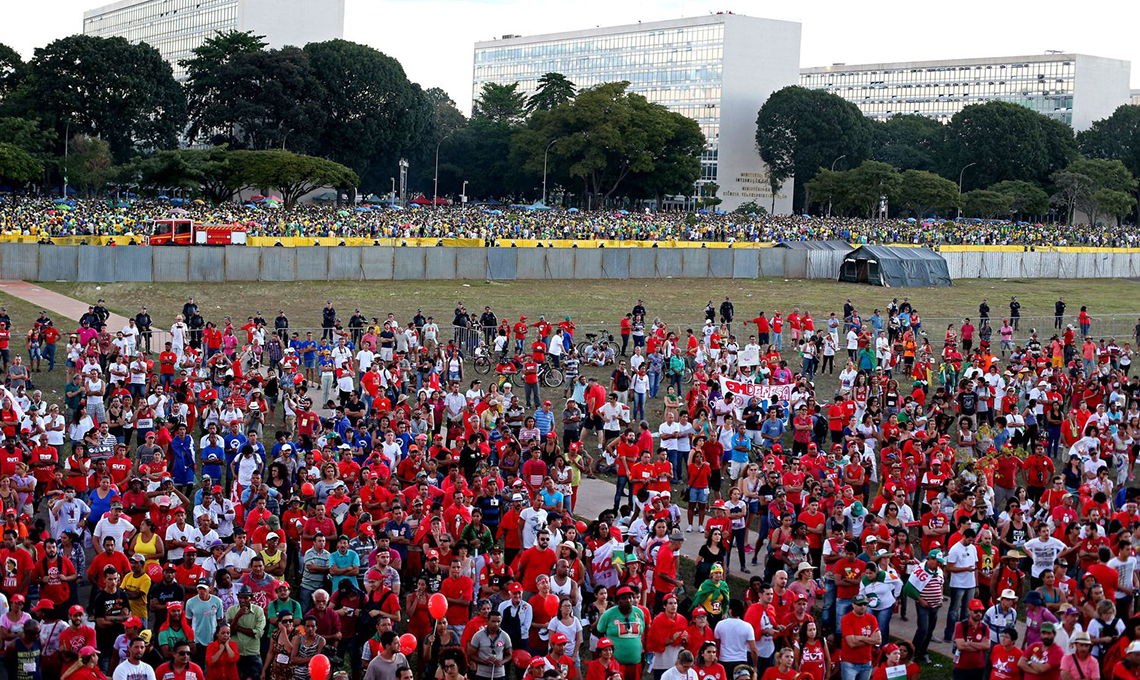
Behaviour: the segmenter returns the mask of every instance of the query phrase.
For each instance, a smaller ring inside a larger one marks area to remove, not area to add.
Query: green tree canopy
[[[29,67],[28,77],[13,96],[22,115],[38,119],[62,137],[70,123],[70,134],[84,134],[105,139],[115,159],[125,160],[138,151],[174,147],[186,121],[186,101],[183,92],[174,80],[170,66],[154,48],[144,43],[133,44],[122,38],[102,38],[84,35],[73,35],[53,42],[37,51]]]
[[[928,171],[911,169],[903,172],[901,186],[898,196],[899,203],[904,208],[913,212],[917,218],[922,218],[932,211],[948,211],[958,206],[959,198],[957,186],[954,182]]]
[[[239,187],[246,184],[238,174],[232,161],[232,154],[222,146],[204,149],[164,150],[145,158],[137,157],[123,168],[123,175],[140,187],[162,190],[178,188],[200,192],[211,203],[216,205],[231,199]]]
[[[301,196],[322,186],[331,186],[340,190],[355,187],[359,181],[357,174],[343,165],[325,159],[278,150],[265,151],[236,151],[231,153],[230,161],[236,177],[240,178],[241,185],[263,189],[272,189],[280,192],[286,208],[291,208]]]
[[[26,65],[16,51],[7,45],[0,43],[0,102],[4,101],[8,95],[12,93],[22,81],[26,73]]]
[[[1017,180],[1004,180],[989,187],[990,191],[1001,193],[1010,199],[1010,214],[1026,218],[1044,215],[1049,209],[1049,194],[1039,187],[1029,182]]]
[[[539,78],[538,87],[527,103],[528,113],[537,110],[549,110],[560,104],[565,103],[573,99],[576,93],[575,85],[561,73],[549,72]]]
[[[89,195],[93,192],[101,190],[112,176],[113,161],[109,143],[105,140],[87,135],[76,135],[70,140],[69,151],[63,171],[70,184]]]
[[[0,181],[15,184],[23,184],[37,181],[43,178],[44,168],[41,162],[26,151],[15,145],[7,143],[0,142]]]
[[[760,156],[768,168],[773,197],[785,181],[794,176],[796,184],[792,209],[799,210],[804,202],[803,188],[821,168],[829,168],[832,161],[844,155],[847,166],[857,165],[869,156],[872,138],[871,124],[858,108],[837,95],[796,86],[790,86],[774,92],[758,112],[756,140]]]
[[[1010,196],[992,190],[979,189],[967,192],[962,195],[963,214],[970,217],[991,218],[1008,215],[1010,208]]]
[[[1119,193],[1133,198],[1137,190],[1137,181],[1120,160],[1091,159],[1082,156],[1070,163],[1063,171],[1056,173],[1053,178],[1057,191],[1052,199],[1054,203],[1066,207],[1071,222],[1076,209],[1083,212],[1090,224],[1096,224],[1098,216],[1106,213],[1115,217],[1120,215],[1118,209],[1122,203]],[[1129,210],[1134,202],[1128,202]],[[1107,201],[1102,206],[1101,199]]]
[[[1080,152],[1087,157],[1121,161],[1134,177],[1140,177],[1140,105],[1121,105],[1108,118],[1094,122],[1091,127],[1077,135],[1077,142]]]
[[[56,140],[56,133],[52,130],[42,128],[37,120],[32,119],[12,117],[1,117],[0,122],[0,143],[6,143],[11,144],[34,156],[46,160],[49,153]]]
[[[1006,102],[992,101],[987,103],[970,105],[955,114],[946,128],[942,154],[942,174],[955,180],[962,175],[964,188],[987,186],[1003,180],[1041,181],[1070,161],[1076,151],[1071,129],[1063,125],[1059,128],[1050,119],[1025,107]]]
[[[944,132],[944,126],[934,119],[924,116],[899,114],[881,122],[873,123],[873,141],[871,159],[888,163],[903,171],[911,169],[933,171],[938,170],[938,154]]]
[[[896,169],[888,164],[875,161],[865,161],[857,167],[845,173],[847,185],[847,199],[850,204],[857,207],[866,217],[874,216],[880,204],[881,198],[885,197],[889,205],[898,199],[902,188],[902,177]]]
[[[225,76],[228,68],[235,57],[259,52],[267,46],[263,36],[231,30],[211,36],[200,46],[193,50],[193,57],[180,61],[179,65],[186,69],[187,77],[185,88],[187,100],[189,124],[186,135],[191,142],[212,137],[215,132],[210,128],[213,119],[219,118],[224,101],[231,96],[225,91],[231,84]]]
[[[525,94],[519,90],[519,83],[501,84],[488,82],[483,84],[479,96],[473,104],[473,117],[486,119],[493,122],[516,123],[522,120],[527,108],[527,100]]]

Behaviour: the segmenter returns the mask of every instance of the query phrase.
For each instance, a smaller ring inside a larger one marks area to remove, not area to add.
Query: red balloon
[[[544,607],[547,614],[551,617],[557,616],[560,605],[560,600],[558,596],[552,593],[552,594],[547,595],[544,601]]]
[[[306,482],[302,484],[301,491],[304,496],[310,496],[314,495],[315,491],[314,485],[310,482]]]
[[[151,579],[153,583],[157,584],[163,578],[163,568],[158,562],[151,562],[146,567],[146,573]]]
[[[310,677],[314,680],[327,680],[330,669],[330,662],[327,656],[323,654],[317,654],[309,660],[309,667]]]
[[[579,534],[584,534],[588,528],[587,523],[581,520],[578,520],[575,526]]]
[[[406,656],[410,655],[415,652],[418,646],[418,642],[415,636],[410,633],[406,633],[399,638],[401,652]]]
[[[523,669],[528,667],[532,658],[528,652],[524,650],[515,650],[512,656],[513,661],[518,668]]]
[[[446,614],[448,607],[447,599],[442,593],[434,593],[429,599],[428,607],[429,613],[434,619],[442,619]]]

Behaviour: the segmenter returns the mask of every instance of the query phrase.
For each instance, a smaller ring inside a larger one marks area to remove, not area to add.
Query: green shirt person
[[[643,611],[633,605],[633,590],[626,586],[618,588],[616,595],[617,604],[604,612],[598,620],[597,627],[600,637],[608,637],[614,644],[614,658],[620,663],[626,665],[634,665],[642,663],[643,649],[642,641],[646,626]]]
[[[230,607],[226,613],[226,619],[230,623],[233,633],[232,638],[236,645],[240,657],[260,657],[260,641],[265,631],[266,623],[265,611],[259,606],[252,604],[252,591],[249,586],[244,584],[239,587],[238,594],[238,604]]]

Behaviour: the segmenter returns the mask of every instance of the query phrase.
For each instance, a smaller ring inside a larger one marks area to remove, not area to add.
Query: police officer
[[[349,320],[348,326],[351,333],[351,339],[353,346],[359,346],[363,334],[363,330],[366,323],[366,319],[361,313],[361,309],[356,309],[354,315]]]
[[[328,300],[322,312],[322,320],[321,325],[323,330],[322,335],[322,339],[332,340],[333,336],[333,331],[337,318],[336,311],[331,300]]]
[[[151,348],[152,330],[151,332],[152,320],[145,305],[135,317],[135,324],[139,330],[141,343],[147,353],[151,353]]]
[[[190,317],[197,313],[198,307],[193,297],[188,297],[187,302],[183,304],[182,313],[183,319],[188,321]]]
[[[490,307],[486,306],[484,311],[480,318],[480,325],[482,326],[485,343],[489,346],[491,345],[498,323],[497,317],[492,311]]]
[[[93,310],[98,319],[98,325],[96,326],[96,330],[101,331],[109,318],[110,314],[105,305],[105,299],[99,299]]]
[[[284,345],[288,345],[288,336],[289,322],[284,310],[280,310],[274,321],[274,329]]]

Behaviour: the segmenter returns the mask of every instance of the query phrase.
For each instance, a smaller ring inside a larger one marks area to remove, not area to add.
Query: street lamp
[[[959,198],[957,210],[957,219],[960,219],[961,215],[961,200],[963,180],[965,170],[977,164],[976,162],[971,162],[963,167],[960,173],[958,188],[958,198]]]
[[[466,187],[469,181],[465,180],[462,182],[461,197],[461,203],[465,204],[467,202]]]
[[[65,148],[63,193],[62,198],[66,200],[67,199],[68,179],[68,163],[69,141],[69,133],[70,121],[69,119],[65,121]]]
[[[433,185],[434,183],[433,194],[433,205],[438,208],[438,174],[439,154],[439,150],[442,143],[444,141],[454,134],[454,130],[441,138],[437,144],[435,156],[435,167]]]
[[[391,183],[391,198],[394,200],[396,196],[395,181],[395,177],[390,177]]]
[[[399,188],[400,202],[405,208],[407,204],[406,198],[407,184],[407,173],[409,165],[408,160],[401,158],[398,163],[399,169]]]
[[[549,149],[559,140],[557,138],[550,141],[546,146],[544,153],[544,163],[542,189],[542,204],[546,206],[547,186],[547,160]]]
[[[830,167],[830,171],[834,171],[835,166],[838,161],[844,159],[848,155],[844,154],[834,159]],[[831,215],[832,205],[832,199],[829,195],[829,200],[827,212],[828,219]]]

